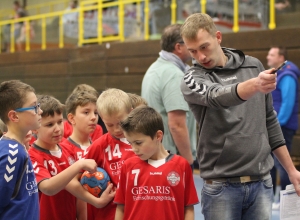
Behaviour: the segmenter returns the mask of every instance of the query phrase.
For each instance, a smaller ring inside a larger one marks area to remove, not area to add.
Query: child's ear
[[[163,138],[163,132],[160,130],[158,130],[156,134],[156,139],[160,141],[161,142]]]
[[[68,121],[73,125],[75,124],[74,115],[71,113],[70,112],[67,116]]]
[[[12,110],[8,112],[8,117],[10,121],[14,122],[18,122],[19,120],[19,118],[16,111]]]

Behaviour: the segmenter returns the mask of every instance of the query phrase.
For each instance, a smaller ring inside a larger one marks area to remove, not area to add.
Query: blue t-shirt
[[[0,138],[0,219],[14,219],[39,220],[39,211],[38,188],[36,182],[36,180],[31,161],[23,145],[16,141],[5,137]],[[24,174],[20,182],[20,187],[17,195],[13,198],[12,198],[15,187],[17,183],[21,176],[25,164],[26,169]],[[26,163],[27,157],[28,159]]]

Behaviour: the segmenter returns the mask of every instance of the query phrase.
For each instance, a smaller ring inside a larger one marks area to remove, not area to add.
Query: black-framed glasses
[[[181,42],[176,42],[180,44],[184,44],[184,41],[179,41]]]
[[[27,107],[15,109],[16,112],[22,112],[30,110],[35,110],[36,115],[37,114],[40,107],[40,103],[36,104],[38,105]]]

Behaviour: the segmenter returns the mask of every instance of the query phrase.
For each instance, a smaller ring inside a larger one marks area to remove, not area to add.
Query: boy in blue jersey
[[[0,202],[0,219],[18,219],[35,220],[39,219],[39,211],[38,190],[32,164],[30,160],[23,142],[29,130],[33,130],[40,127],[40,123],[42,111],[39,107],[34,89],[30,86],[17,80],[13,80],[0,83],[0,101],[1,105],[0,112],[0,119],[6,124],[8,131],[0,138],[0,193],[1,197]]]

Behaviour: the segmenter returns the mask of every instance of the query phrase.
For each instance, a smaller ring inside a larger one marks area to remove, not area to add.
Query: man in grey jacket
[[[199,126],[199,138],[197,153],[201,176],[205,181],[201,200],[203,213],[206,219],[270,219],[273,196],[272,183],[270,171],[274,164],[270,153],[273,152],[286,170],[292,183],[296,188],[297,193],[300,197],[300,173],[296,170],[288,153],[282,133],[272,103],[272,97],[270,93],[276,88],[276,74],[272,74],[274,69],[264,70],[260,61],[253,57],[244,55],[242,51],[221,47],[222,35],[216,28],[211,18],[205,14],[197,13],[188,17],[181,28],[181,32],[184,42],[193,58],[193,67],[187,71],[181,85],[181,89],[185,98],[194,114]]]

